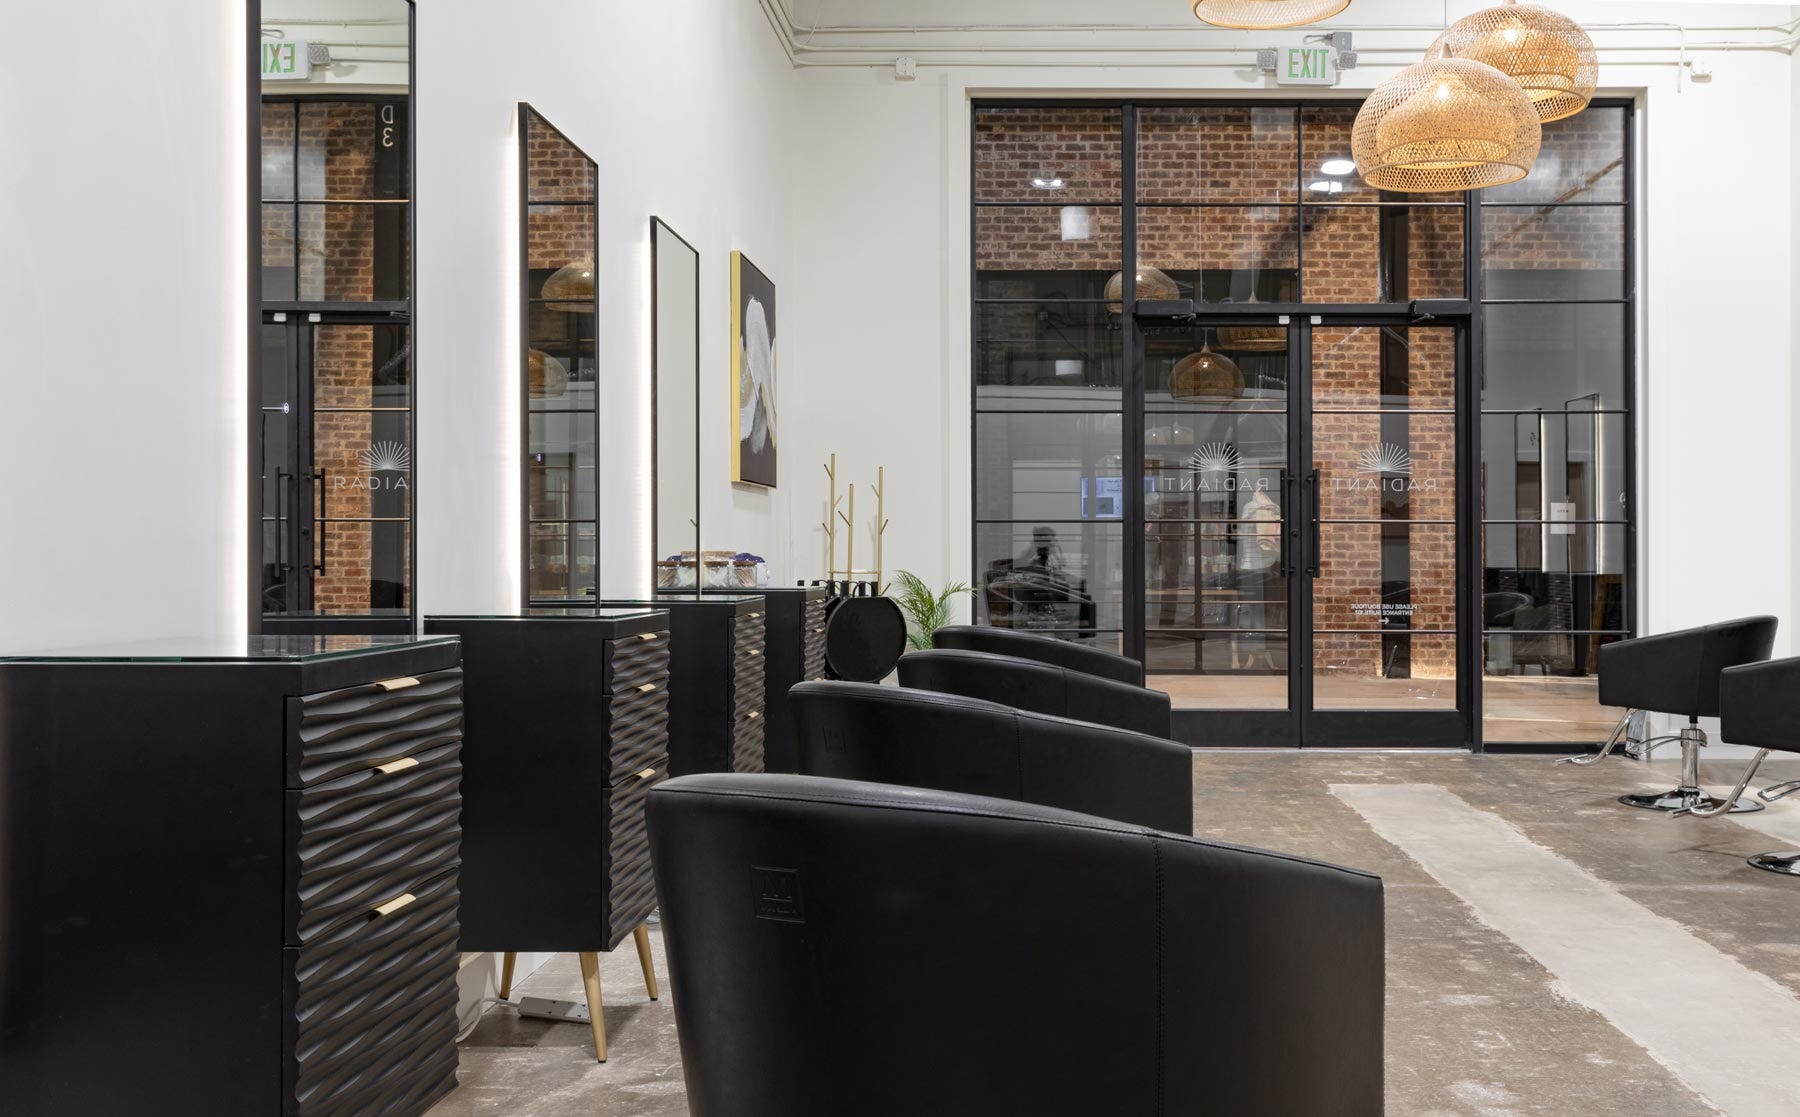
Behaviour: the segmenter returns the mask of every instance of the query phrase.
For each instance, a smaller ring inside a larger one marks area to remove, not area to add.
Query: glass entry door
[[[265,632],[321,631],[337,623],[358,631],[410,631],[412,464],[410,353],[405,318],[372,315],[277,312],[265,314],[262,331],[260,422],[255,433],[261,468],[262,525],[261,604]]]
[[[1287,322],[1250,319],[1144,326],[1144,527],[1143,650],[1150,684],[1172,695],[1179,738],[1195,745],[1456,745],[1470,741],[1459,566],[1468,514],[1461,501],[1458,400],[1465,349],[1462,326],[1369,320],[1341,323],[1293,315]]]

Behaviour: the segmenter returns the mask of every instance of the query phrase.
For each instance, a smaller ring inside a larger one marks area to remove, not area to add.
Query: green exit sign
[[[266,41],[261,43],[261,75],[264,80],[305,80],[309,78],[310,68],[307,42],[283,40],[279,41]]]
[[[1280,64],[1277,70],[1277,82],[1283,85],[1335,85],[1337,78],[1337,68],[1334,53],[1329,46],[1284,47],[1278,54]]]

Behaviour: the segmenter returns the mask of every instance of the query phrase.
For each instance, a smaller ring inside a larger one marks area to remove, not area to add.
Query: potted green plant
[[[909,571],[899,570],[889,588],[889,595],[907,616],[909,622],[908,645],[914,649],[930,649],[932,632],[949,622],[952,603],[958,595],[972,593],[972,587],[963,582],[953,582],[935,591],[923,580]]]

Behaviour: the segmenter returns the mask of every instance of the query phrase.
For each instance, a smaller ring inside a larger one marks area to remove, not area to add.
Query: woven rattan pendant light
[[[1204,22],[1220,27],[1259,30],[1300,26],[1313,23],[1336,15],[1348,7],[1350,0],[1193,0],[1192,8],[1195,16]]]
[[[1172,368],[1169,379],[1171,397],[1176,400],[1207,400],[1234,399],[1242,397],[1245,384],[1243,375],[1237,364],[1221,354],[1213,352],[1204,340],[1202,349],[1179,360]]]
[[[1136,273],[1135,297],[1138,301],[1151,300],[1175,300],[1180,298],[1180,289],[1175,280],[1160,269],[1140,264]],[[1104,298],[1109,301],[1111,312],[1120,313],[1123,287],[1123,271],[1113,274],[1104,287]]]
[[[546,279],[539,295],[559,311],[590,314],[594,309],[595,290],[594,263],[592,259],[584,258],[559,269]]]
[[[1457,57],[1428,59],[1402,70],[1374,90],[1357,113],[1352,139],[1352,153],[1363,181],[1379,189],[1406,192],[1462,191],[1504,184],[1525,177],[1535,160],[1541,143],[1541,124],[1529,98],[1514,80],[1486,63]]]
[[[1447,28],[1429,48],[1426,58],[1457,57],[1489,64],[1515,80],[1529,96],[1542,123],[1574,116],[1587,107],[1597,83],[1598,65],[1593,41],[1579,25],[1559,12],[1540,6],[1511,1],[1467,15]]]

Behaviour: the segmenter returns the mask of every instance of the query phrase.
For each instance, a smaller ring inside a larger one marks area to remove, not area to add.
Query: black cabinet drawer
[[[620,694],[646,683],[662,680],[665,685],[669,667],[669,633],[664,631],[623,636],[609,641],[603,676],[604,693]]]
[[[745,711],[740,714],[734,727],[731,761],[731,771],[736,772],[758,773],[765,771],[765,720],[762,710],[758,708]]]
[[[460,849],[460,742],[453,741],[398,761],[384,769],[368,768],[312,787],[287,791],[289,840],[285,926],[288,945],[303,945],[341,921],[365,919],[375,907],[458,865]]]
[[[395,679],[288,699],[286,764],[288,788],[304,787],[408,756],[462,737],[462,671],[460,667],[411,678]]]
[[[284,975],[290,1012],[285,1015],[284,1112],[289,1117],[362,1117],[374,1114],[424,1112],[430,1101],[453,1087],[456,1065],[457,877],[452,871],[421,882],[401,906],[387,914],[342,921],[302,946],[286,948]]]
[[[650,789],[669,777],[665,766],[659,768],[607,790],[608,827],[607,834],[609,898],[608,943],[616,943],[645,921],[657,903],[649,853],[645,808]]]
[[[647,767],[665,768],[669,746],[669,710],[671,695],[667,685],[656,685],[652,690],[644,691],[635,689],[608,699],[607,731],[605,737],[595,745],[610,749],[608,784],[617,785],[635,778],[635,773]]]

